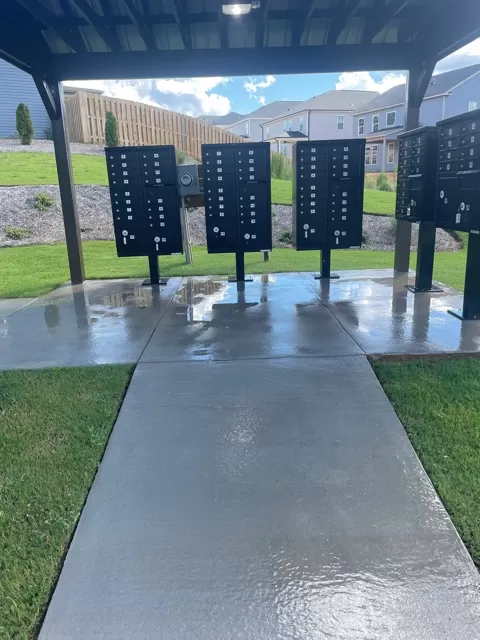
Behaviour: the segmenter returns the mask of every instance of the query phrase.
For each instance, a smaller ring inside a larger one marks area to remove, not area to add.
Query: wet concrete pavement
[[[478,574],[414,453],[404,431],[364,356],[348,356],[207,362],[148,363],[138,365],[98,475],[88,499],[40,635],[40,640],[114,639],[217,640],[335,639],[340,640],[461,640],[477,638],[480,630],[480,596]]]
[[[83,512],[40,635],[40,640],[151,640],[254,640],[335,638],[341,640],[465,640],[480,638],[480,582],[475,568],[412,449],[403,428],[369,366],[365,353],[477,353],[480,348],[480,322],[462,323],[445,312],[462,302],[455,291],[414,296],[388,271],[373,272],[343,272],[341,280],[318,283],[307,274],[256,275],[253,282],[240,287],[221,278],[170,279],[168,287],[155,291],[135,280],[86,283],[84,288],[63,287],[17,311],[7,310],[0,329],[1,368],[10,368],[139,361],[102,463]]]

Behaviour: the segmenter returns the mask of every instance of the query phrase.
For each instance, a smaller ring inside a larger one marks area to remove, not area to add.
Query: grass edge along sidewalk
[[[75,368],[0,372],[0,493],[1,501],[0,534],[1,561],[0,580],[0,638],[25,640],[34,637],[60,570],[62,561],[103,453],[131,376],[132,367],[121,365]]]
[[[372,362],[372,367],[397,413],[425,469],[476,565],[480,568],[480,511],[479,507],[480,483],[480,360],[471,358],[458,359],[430,360],[423,359],[406,362]]]

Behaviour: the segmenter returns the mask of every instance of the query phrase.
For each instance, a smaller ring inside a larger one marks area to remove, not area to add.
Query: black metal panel
[[[171,145],[150,147],[119,147],[105,149],[117,253],[119,257],[167,255],[183,253],[180,217],[180,200],[176,185],[176,169],[175,148]]]
[[[475,110],[441,121],[437,124],[440,140],[440,150],[438,166],[438,180],[436,190],[436,198],[435,217],[437,227],[465,231],[480,231],[480,110]]]
[[[412,222],[434,221],[436,178],[439,154],[438,132],[436,127],[423,127],[398,135],[400,157],[398,177],[396,207],[396,219]],[[450,171],[451,166],[455,161],[447,156],[453,151],[440,151],[441,157],[445,158],[445,172]]]
[[[204,168],[205,200],[205,207],[208,253],[250,252],[272,249],[271,222],[270,144],[266,143],[241,143],[237,144],[202,145],[202,156]]]
[[[297,250],[308,250],[359,247],[362,241],[365,140],[352,139],[334,141],[311,141],[299,142],[294,145],[293,160],[293,244]]]

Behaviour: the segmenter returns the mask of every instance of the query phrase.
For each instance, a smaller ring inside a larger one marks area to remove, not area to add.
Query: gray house
[[[271,142],[272,150],[282,153],[288,157],[292,155],[293,143],[299,140],[312,139],[337,139],[353,137],[353,124],[355,112],[380,94],[369,91],[339,90],[331,90],[303,102],[297,103],[262,124],[263,134],[263,140]]]
[[[227,114],[222,116],[214,115],[203,115],[198,117],[199,120],[203,121],[221,128],[225,128],[232,124],[233,124],[245,117],[245,114],[240,114],[236,112],[231,112]]]
[[[24,102],[29,108],[35,132],[35,138],[45,138],[45,131],[50,125],[50,120],[44,107],[35,84],[31,76],[12,65],[0,59],[0,85],[1,89],[0,100],[0,138],[10,138],[18,135],[16,131],[16,108],[20,102]]]
[[[397,135],[403,131],[404,121],[406,87],[403,83],[378,96],[358,110],[354,117],[354,136],[367,137],[366,154],[366,170],[370,172],[393,171],[398,164],[398,150]],[[422,125],[435,125],[439,120],[475,109],[480,108],[480,64],[475,65],[433,76],[420,109],[420,121]]]
[[[263,140],[262,125],[282,113],[298,104],[298,102],[290,101],[274,101],[244,116],[233,124],[225,127],[229,132],[242,136],[247,137],[253,141],[258,142]]]

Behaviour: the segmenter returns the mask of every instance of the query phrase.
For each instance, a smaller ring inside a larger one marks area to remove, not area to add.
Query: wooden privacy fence
[[[120,144],[126,146],[170,144],[197,160],[201,160],[201,145],[205,143],[222,143],[245,142],[246,139],[191,117],[164,109],[140,103],[80,91],[66,100],[66,107],[70,141],[76,142],[105,145],[105,113],[110,110],[117,118]]]

